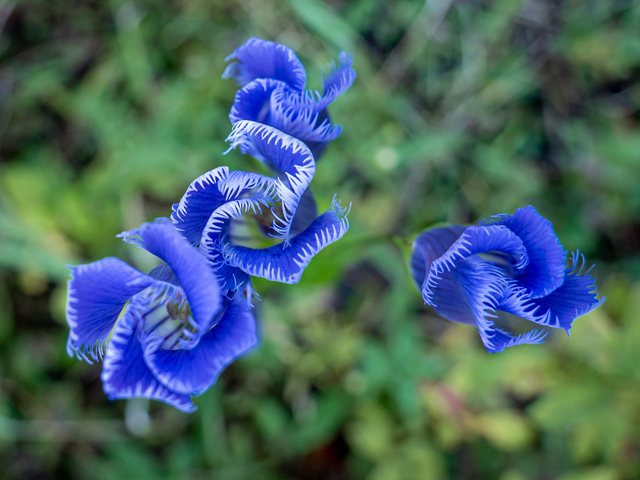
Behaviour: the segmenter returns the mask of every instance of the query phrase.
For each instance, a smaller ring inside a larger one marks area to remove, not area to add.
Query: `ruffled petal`
[[[222,183],[219,184],[220,191],[226,196],[227,201],[239,198],[250,192],[255,195],[260,193],[264,198],[273,199],[277,197],[277,183],[276,179],[266,176],[254,173],[239,171],[231,171]]]
[[[155,283],[154,279],[140,272],[117,258],[106,258],[90,264],[71,267],[72,278],[68,283],[68,295],[66,311],[70,332],[67,344],[67,350],[70,356],[75,355],[91,363],[90,359],[99,360],[103,355],[106,340],[120,314],[128,301],[136,294]]]
[[[238,218],[245,212],[251,210],[254,214],[259,212],[277,197],[276,186],[276,179],[257,174],[238,171],[226,172],[222,175],[215,175],[216,183],[197,180],[189,187],[178,207],[174,207],[173,221],[179,226],[189,225],[198,239],[196,243],[214,271],[223,292],[230,290],[234,291],[250,279],[242,270],[225,265],[221,252],[223,240],[228,238],[231,219]],[[249,194],[253,195],[246,198],[239,198]],[[209,189],[215,190],[215,193],[208,193]],[[220,201],[210,201],[211,197]],[[212,171],[208,177],[214,177]]]
[[[214,211],[211,215],[203,231],[200,247],[201,252],[211,261],[211,257],[221,250],[224,242],[228,237],[230,224],[233,219],[237,219],[241,217],[243,213],[250,212],[255,215],[261,214],[264,207],[268,207],[268,203],[263,195],[259,194],[250,197],[233,200],[226,203]]]
[[[214,383],[221,371],[235,359],[257,345],[256,323],[248,301],[237,294],[213,328],[203,335],[197,346],[189,350],[168,350],[159,348],[164,339],[160,337],[155,338],[152,332],[145,346],[145,361],[156,377],[170,390],[181,393],[195,395],[202,393]]]
[[[292,92],[282,89],[277,89],[272,93],[268,124],[278,129],[305,142],[322,142],[326,143],[339,137],[342,131],[342,126],[331,124],[325,109],[319,107],[323,99],[315,99],[312,92]]]
[[[281,90],[288,88],[284,82],[268,78],[259,78],[249,83],[236,92],[234,103],[230,111],[229,118],[232,124],[242,120],[248,120],[268,124],[270,123],[271,99],[273,93],[276,89]]]
[[[324,111],[327,107],[347,90],[348,90],[355,80],[356,76],[356,71],[352,68],[353,56],[341,51],[338,63],[333,62],[328,65],[327,71],[323,76],[323,94],[313,90],[299,91],[284,89],[280,92],[281,97],[274,101],[280,102],[286,106],[307,110],[314,113],[318,113]]]
[[[468,227],[462,232],[459,226],[437,228],[426,232],[417,239],[412,256],[412,276],[416,282],[422,281],[422,294],[425,302],[433,307],[439,315],[453,321],[476,325],[484,345],[488,352],[499,352],[508,347],[524,343],[541,343],[544,337],[544,332],[533,331],[516,337],[497,328],[491,318],[495,318],[495,310],[508,285],[508,279],[503,269],[481,258],[478,254],[495,251],[502,252],[510,258],[514,269],[518,270],[523,268],[527,262],[526,250],[516,235],[504,226]]]
[[[228,167],[219,167],[202,175],[192,182],[178,204],[173,204],[171,219],[176,228],[194,245],[199,245],[202,232],[209,218],[211,212],[226,201],[225,194],[219,190],[219,183],[228,177],[229,173]]]
[[[433,261],[443,255],[460,236],[465,231],[467,227],[459,225],[449,225],[449,226],[433,228],[425,231],[414,240],[412,247],[412,252],[410,258],[410,273],[418,289],[421,290],[426,279],[426,275],[430,268]]]
[[[234,124],[233,129],[227,140],[231,142],[230,150],[239,146],[250,152],[253,156],[267,164],[271,169],[282,174],[284,178],[275,179],[277,194],[282,203],[283,218],[276,217],[273,227],[277,237],[286,242],[290,236],[291,223],[301,198],[308,187],[315,173],[315,163],[312,155],[307,146],[301,141],[269,126],[249,121],[242,121]]]
[[[335,198],[330,209],[321,215],[303,232],[293,237],[288,245],[283,243],[264,249],[254,249],[241,246],[227,245],[224,251],[225,260],[228,264],[239,268],[248,274],[283,283],[297,283],[306,267],[314,256],[326,246],[342,237],[348,229],[349,225],[346,217],[348,213],[346,208],[342,208]]]
[[[276,181],[272,178],[257,174],[238,171],[229,172],[228,167],[219,167],[202,175],[192,182],[178,204],[174,204],[171,220],[177,229],[195,246],[200,245],[203,232],[213,211],[224,205],[229,201],[237,198],[249,191],[256,193],[262,193],[264,197],[272,198],[276,196]]]
[[[515,336],[496,327],[493,320],[499,299],[508,285],[508,280],[505,276],[503,270],[488,262],[477,257],[470,257],[458,263],[455,269],[442,272],[437,280],[437,287],[433,292],[431,299],[432,304],[439,315],[450,320],[477,326],[482,341],[487,351],[491,353],[499,352],[509,347],[527,343],[531,344],[542,343],[546,334],[544,331],[533,330],[525,334]]]
[[[143,350],[140,340],[144,338],[137,316],[135,301],[127,307],[127,311],[123,318],[117,324],[107,348],[101,378],[103,382],[103,387],[110,400],[140,397],[162,401],[184,412],[191,412],[196,409],[188,395],[174,392],[164,386],[159,382],[145,363]]]
[[[340,136],[343,127],[337,125],[332,125],[325,109],[319,107],[325,100],[320,96],[316,99],[313,92],[301,92],[293,91],[282,82],[271,79],[256,79],[238,91],[229,115],[232,124],[244,120],[253,121],[271,126],[310,145],[320,144],[322,147]],[[322,149],[316,148],[318,152]]]
[[[528,266],[514,276],[518,281],[519,285],[527,289],[532,298],[543,297],[561,285],[564,278],[564,266],[565,252],[554,232],[551,222],[538,214],[534,207],[530,206],[516,210],[513,215],[503,214],[482,222],[483,225],[504,225],[521,239],[526,249],[529,260]]]
[[[284,82],[292,88],[298,90],[304,90],[306,83],[306,71],[294,52],[286,46],[254,37],[249,39],[241,46],[235,49],[233,53],[227,57],[224,61],[239,60],[227,66],[222,78],[233,78],[241,85],[245,85],[255,79],[260,78],[270,78]]]
[[[249,276],[238,268],[227,264],[224,258],[223,251],[227,242],[233,239],[230,233],[231,220],[241,217],[243,213],[250,212],[254,214],[262,213],[262,209],[269,206],[264,195],[260,194],[251,197],[232,200],[215,210],[211,215],[203,231],[200,251],[206,258],[211,268],[215,273],[220,284],[221,289],[224,293],[229,290],[234,291],[249,281]]]
[[[577,253],[572,253],[571,264],[566,268],[563,284],[544,297],[540,298],[532,298],[528,293],[527,289],[514,285],[507,293],[504,299],[500,302],[499,309],[545,326],[564,329],[568,333],[571,328],[573,320],[597,308],[605,299],[597,299],[595,278],[589,273],[592,267],[584,271],[585,259]]]
[[[173,271],[186,295],[193,315],[193,320],[200,336],[209,327],[214,316],[220,305],[220,288],[217,280],[213,272],[209,267],[204,256],[184,239],[168,219],[160,219],[154,223],[146,223],[136,229],[117,235],[125,241],[136,245],[148,251],[167,263]]]
[[[352,57],[342,52],[338,65],[332,63],[324,79],[324,96],[314,91],[300,91],[291,89],[283,82],[272,79],[256,79],[238,91],[229,117],[232,123],[243,120],[254,121],[269,125],[314,147],[318,154],[328,142],[338,138],[342,130],[341,126],[331,124],[325,108],[349,88],[355,78],[355,72],[351,67]]]
[[[502,295],[507,286],[507,280],[504,276],[503,270],[483,260],[468,262],[463,262],[455,272],[453,276],[457,277],[457,283],[465,292],[483,343],[487,351],[491,353],[500,352],[506,348],[521,344],[535,344],[542,343],[546,335],[544,330],[539,331],[535,330],[516,336],[497,328],[491,319],[496,317],[495,312],[497,305],[497,301]]]
[[[323,77],[323,97],[318,103],[317,108],[324,109],[347,90],[352,85],[356,78],[356,71],[352,68],[353,60],[353,56],[343,51],[340,53],[338,63],[334,62],[328,65],[328,70]]]
[[[432,262],[427,276],[422,287],[422,293],[425,303],[436,306],[433,302],[433,295],[438,286],[438,280],[443,273],[452,271],[471,257],[482,253],[495,251],[507,254],[512,260],[513,268],[518,271],[525,267],[527,263],[527,252],[521,240],[505,226],[470,226],[451,245],[447,251]],[[473,257],[475,262],[481,259]]]

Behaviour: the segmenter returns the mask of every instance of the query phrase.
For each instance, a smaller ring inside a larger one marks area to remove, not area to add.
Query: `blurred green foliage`
[[[80,1],[0,0],[0,479],[370,479],[612,480],[640,478],[640,219],[640,4],[630,0],[288,0]],[[193,178],[217,166],[256,171],[260,165],[235,151],[223,158],[235,85],[220,79],[226,55],[252,35],[289,44],[307,67],[312,87],[320,87],[320,68],[342,49],[355,53],[356,83],[331,109],[332,117],[345,128],[320,162],[312,187],[322,210],[335,192],[352,205],[350,233],[316,257],[297,286],[256,281],[262,343],[254,352],[228,368],[214,388],[196,400],[200,409],[190,417],[160,403],[108,401],[100,388],[100,365],[88,365],[66,357],[65,263],[86,262],[114,254],[145,270],[150,260],[113,237],[121,231],[168,213]],[[520,346],[495,355],[486,354],[474,328],[447,323],[423,305],[405,270],[408,241],[435,222],[465,223],[530,204],[552,221],[565,249],[583,251],[595,267],[606,305],[575,322],[571,339],[555,334],[542,346]]]

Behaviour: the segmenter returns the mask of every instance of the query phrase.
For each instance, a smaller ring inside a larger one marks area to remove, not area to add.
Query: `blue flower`
[[[336,139],[341,134],[341,126],[331,124],[326,108],[352,85],[357,75],[352,67],[353,57],[344,52],[340,53],[338,63],[331,63],[323,77],[323,94],[312,90],[306,90],[306,72],[300,61],[291,49],[283,45],[251,37],[246,43],[236,49],[226,60],[238,60],[228,66],[222,78],[234,78],[242,88],[236,93],[235,100],[229,116],[232,123],[242,120],[254,121],[272,126],[306,143],[316,159],[320,157],[329,141]]]
[[[189,397],[203,392],[213,384],[222,370],[237,357],[257,344],[255,319],[247,299],[239,292],[231,298],[221,296],[219,285],[205,258],[180,235],[168,219],[160,219],[155,223],[144,223],[140,228],[119,234],[126,242],[134,244],[159,257],[164,263],[148,274],[142,273],[116,258],[106,258],[90,264],[71,267],[72,277],[68,286],[67,318],[70,328],[67,349],[69,354],[88,361],[104,359],[102,378],[104,389],[110,399],[142,397],[163,401],[183,411],[192,411],[196,408]]]
[[[455,225],[430,229],[421,234],[414,242],[410,266],[413,279],[419,287],[426,303],[434,307],[438,314],[449,320],[477,326],[485,348],[490,352],[499,352],[505,348],[524,343],[542,343],[547,332],[534,330],[528,333],[515,336],[497,327],[492,319],[497,317],[496,311],[507,312],[543,326],[564,329],[568,333],[574,319],[591,311],[605,300],[596,298],[595,280],[584,267],[586,261],[576,252],[569,260],[550,223],[529,206],[517,210],[513,215],[503,214],[469,227]]]
[[[342,237],[348,229],[347,212],[335,199],[327,211],[318,216],[313,198],[308,188],[315,172],[315,162],[309,149],[303,142],[269,126],[249,121],[236,122],[228,140],[233,148],[240,147],[243,152],[250,153],[270,167],[278,176],[274,178],[253,173],[229,171],[227,167],[217,168],[197,178],[189,187],[179,203],[173,206],[172,220],[176,227],[193,245],[198,246],[220,278],[223,290],[233,290],[253,276],[286,283],[296,283],[315,254],[326,246]],[[280,243],[264,245],[264,238]],[[257,226],[258,232],[267,235],[251,236]]]

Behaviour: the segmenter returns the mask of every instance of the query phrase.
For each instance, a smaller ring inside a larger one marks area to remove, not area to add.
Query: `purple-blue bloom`
[[[497,318],[497,311],[507,312],[543,326],[564,329],[568,333],[574,319],[589,312],[600,305],[605,298],[597,299],[595,280],[589,273],[590,269],[584,270],[585,259],[577,253],[568,258],[549,221],[540,216],[533,206],[518,209],[513,215],[502,214],[469,227],[454,225],[430,229],[421,234],[413,244],[410,267],[413,279],[420,288],[424,300],[446,319],[477,326],[486,351],[498,352],[515,345],[529,343],[533,344],[542,343],[547,332],[535,329],[525,334],[515,336],[497,327],[492,319]]]
[[[251,275],[286,283],[296,283],[315,254],[326,246],[342,237],[348,229],[347,212],[335,199],[327,211],[318,216],[313,199],[308,188],[315,172],[315,162],[309,148],[301,141],[269,126],[251,121],[236,122],[228,139],[231,143],[230,149],[240,147],[243,152],[249,153],[267,165],[278,176],[274,177],[238,171],[229,171],[227,167],[219,167],[199,177],[190,185],[179,203],[173,206],[172,220],[178,230],[203,253],[218,276],[224,291],[233,290],[248,281]],[[261,238],[269,238],[278,243],[265,245],[251,236],[252,225],[262,233]]]
[[[338,62],[330,64],[323,77],[323,93],[312,90],[306,90],[306,71],[294,52],[286,46],[257,38],[251,38],[225,59],[237,60],[226,68],[222,78],[234,78],[241,87],[236,94],[234,103],[229,116],[231,124],[243,120],[249,120],[269,125],[303,141],[310,149],[317,160],[323,152],[328,142],[337,138],[341,132],[341,126],[332,124],[326,108],[352,85],[357,74],[351,66],[354,58],[344,52],[340,53]]]
[[[257,344],[256,326],[249,300],[240,290],[232,296],[222,296],[218,281],[204,257],[175,228],[168,219],[160,219],[119,235],[124,240],[148,251],[164,262],[146,275],[116,258],[107,258],[85,265],[71,267],[72,277],[68,285],[67,319],[70,327],[67,349],[69,354],[88,361],[104,359],[102,378],[104,390],[111,400],[142,397],[163,401],[187,413],[196,409],[189,396],[201,394],[213,384],[222,370],[236,358]]]

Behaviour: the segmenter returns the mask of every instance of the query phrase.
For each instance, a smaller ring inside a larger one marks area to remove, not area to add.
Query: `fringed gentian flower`
[[[497,318],[496,311],[507,312],[546,327],[560,328],[568,332],[574,319],[596,308],[604,299],[597,300],[595,280],[584,268],[585,260],[578,253],[572,254],[569,260],[550,223],[529,206],[518,210],[513,215],[503,214],[470,227],[454,225],[427,230],[415,240],[411,257],[411,273],[425,300],[445,319],[477,326],[486,351],[497,352],[515,345],[529,343],[542,343],[547,332],[534,330],[516,337],[497,327],[492,319]]]
[[[276,178],[252,173],[229,171],[227,167],[217,168],[197,178],[189,187],[179,203],[173,206],[172,221],[192,244],[198,246],[220,279],[223,290],[233,290],[253,276],[286,283],[296,283],[315,254],[326,246],[342,237],[348,229],[347,212],[335,199],[327,211],[317,217],[315,203],[311,206],[306,192],[315,172],[315,162],[309,149],[303,142],[269,126],[249,121],[235,122],[232,132],[227,140],[232,142],[230,149],[240,146],[242,151],[250,153],[279,174]]]
[[[126,241],[146,250],[165,262],[148,274],[142,273],[116,258],[107,258],[90,264],[73,267],[68,287],[67,319],[71,328],[67,348],[69,353],[87,361],[104,359],[102,378],[104,389],[111,400],[142,397],[163,401],[183,411],[189,412],[196,409],[189,396],[201,394],[214,383],[222,370],[235,358],[255,346],[257,341],[255,320],[247,299],[239,292],[231,298],[221,296],[218,282],[203,256],[184,239],[167,218],[153,223],[145,223],[140,228],[118,235]]]
[[[353,57],[344,52],[340,53],[338,62],[329,65],[323,79],[323,94],[312,90],[306,90],[306,72],[300,61],[291,49],[283,45],[257,38],[252,38],[236,49],[226,60],[238,60],[228,66],[222,78],[234,78],[242,88],[236,93],[235,100],[229,116],[232,123],[242,120],[254,121],[272,126],[306,143],[317,160],[323,152],[328,142],[337,138],[341,132],[341,126],[331,124],[327,107],[351,86],[356,76],[355,70],[351,68]]]

